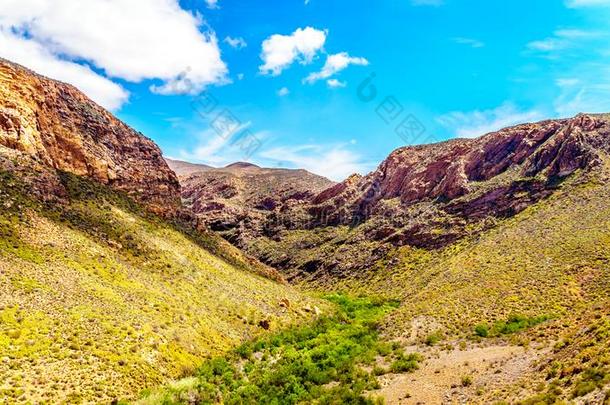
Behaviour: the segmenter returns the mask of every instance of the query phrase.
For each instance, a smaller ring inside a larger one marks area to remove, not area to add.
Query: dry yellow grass
[[[197,239],[182,232],[176,227],[144,213],[123,197],[98,186],[72,179],[69,189],[73,192],[69,205],[46,207],[28,199],[18,181],[3,172],[1,190],[4,207],[0,215],[0,402],[32,402],[41,403],[109,401],[115,398],[134,398],[141,390],[187,374],[193,370],[206,358],[223,352],[240,342],[264,332],[258,322],[268,320],[273,330],[304,319],[309,315],[300,309],[315,302],[290,288],[236,267],[248,268],[248,263],[240,253],[218,241]],[[202,248],[205,244],[217,246],[232,264]],[[280,299],[288,299],[289,307],[280,303]]]

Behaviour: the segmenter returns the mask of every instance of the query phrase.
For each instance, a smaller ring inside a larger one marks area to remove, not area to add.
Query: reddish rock
[[[180,206],[180,187],[176,176],[168,167],[155,143],[121,122],[108,112],[90,100],[73,86],[48,79],[10,62],[0,59],[0,153],[6,154],[12,151],[31,158],[55,169],[87,177],[127,193],[156,213],[171,216]]]
[[[429,145],[407,147],[396,150],[374,172],[356,181],[351,178],[319,194],[313,201],[319,207],[334,206],[335,210],[345,207],[356,214],[369,214],[375,211],[380,201],[398,198],[404,207],[420,202],[437,200],[444,203],[468,195],[482,183],[506,174],[510,171],[515,181],[537,178],[536,183],[552,182],[556,178],[563,178],[580,169],[589,169],[601,162],[600,154],[608,151],[610,143],[608,137],[610,126],[605,118],[587,115],[580,115],[572,119],[548,121],[533,124],[525,124],[509,128],[474,139],[460,139]],[[485,198],[490,201],[504,199],[499,187]],[[510,184],[502,184],[503,188],[511,188]],[[507,201],[497,207],[511,203]]]

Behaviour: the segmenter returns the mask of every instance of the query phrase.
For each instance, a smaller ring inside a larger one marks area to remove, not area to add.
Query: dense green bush
[[[195,384],[187,385],[184,391],[166,389],[163,403],[185,403],[190,398],[197,398],[198,403],[253,404],[290,404],[315,402],[321,404],[374,404],[382,401],[365,396],[365,392],[379,387],[376,377],[386,371],[379,366],[373,366],[371,372],[366,371],[364,365],[373,365],[379,357],[392,361],[391,370],[395,372],[408,372],[416,369],[421,356],[417,354],[405,355],[400,348],[380,340],[378,332],[377,321],[395,307],[397,303],[367,298],[352,299],[341,295],[333,295],[326,297],[338,306],[337,312],[330,316],[321,316],[311,324],[292,328],[276,334],[243,344],[230,355],[208,361],[198,371]]]
[[[525,330],[551,319],[551,316],[545,315],[534,317],[528,317],[520,315],[512,315],[505,321],[503,320],[497,321],[490,327],[487,325],[482,323],[475,326],[474,330],[474,334],[479,337],[486,337],[513,334]]]
[[[480,337],[484,337],[484,338],[489,336],[489,330],[488,326],[483,324],[480,324],[475,326],[475,334]]]
[[[416,353],[407,355],[402,354],[392,363],[391,368],[392,373],[399,373],[410,372],[419,368],[418,364],[422,359],[420,355]]]

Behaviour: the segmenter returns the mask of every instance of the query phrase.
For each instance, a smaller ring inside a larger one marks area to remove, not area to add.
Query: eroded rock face
[[[251,211],[236,199],[232,208],[241,210],[243,220],[235,222],[228,239],[268,264],[283,270],[292,279],[306,279],[330,277],[347,277],[360,270],[370,268],[394,247],[407,245],[427,249],[443,248],[465,237],[471,237],[492,227],[503,219],[511,217],[556,192],[565,180],[586,181],[610,156],[610,115],[580,115],[571,119],[553,120],[515,126],[474,139],[457,139],[435,144],[401,148],[395,151],[373,172],[365,176],[354,175],[341,183],[333,185],[295,203],[285,204],[271,211],[258,211],[256,221],[252,220]],[[200,185],[192,184],[191,193],[201,192]],[[258,198],[275,197],[261,192]],[[209,215],[200,209],[201,217]],[[264,206],[271,206],[266,199]]]
[[[237,162],[222,168],[214,168],[204,165],[196,165],[167,159],[169,166],[177,172],[182,185],[182,197],[186,205],[191,208],[205,224],[215,231],[229,232],[228,238],[247,236],[240,234],[251,232],[255,234],[263,233],[267,218],[282,210],[288,210],[293,206],[301,206],[308,203],[317,193],[333,185],[332,181],[304,170],[293,170],[277,168],[262,168],[246,162]]]
[[[123,123],[72,86],[42,77],[22,67],[0,59],[0,147],[20,153],[55,169],[90,178],[119,190],[126,192],[156,213],[168,216],[173,215],[180,205],[180,187],[176,176],[167,166],[157,145],[152,141]]]
[[[531,190],[545,194],[546,186],[570,175],[580,169],[590,169],[601,162],[601,156],[607,153],[610,148],[610,126],[608,120],[600,116],[580,115],[572,119],[548,121],[532,124],[525,124],[509,128],[474,139],[458,139],[436,144],[401,148],[395,151],[373,172],[357,181],[351,178],[329,190],[320,193],[313,201],[314,205],[331,207],[335,210],[345,208],[354,215],[366,217],[373,215],[383,200],[398,199],[401,206],[406,207],[425,201],[433,201],[439,205],[451,206],[454,212],[460,212],[454,207],[461,205],[454,201],[462,198],[465,212],[473,213],[468,201],[475,205],[487,200],[490,206],[488,214],[509,209],[512,201],[506,198],[513,191],[526,192],[529,188],[523,184],[531,184]],[[483,196],[473,197],[487,182],[489,191]],[[492,179],[497,185],[490,184]],[[316,206],[311,211],[316,213]]]

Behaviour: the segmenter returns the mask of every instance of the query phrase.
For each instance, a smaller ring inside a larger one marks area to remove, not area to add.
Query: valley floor
[[[503,345],[492,345],[458,349],[423,349],[414,346],[408,350],[419,350],[426,359],[412,374],[391,374],[380,378],[381,389],[372,393],[384,398],[387,404],[483,404],[493,402],[492,398],[496,397],[496,401],[500,400],[499,392],[514,385],[516,381],[525,380],[534,370],[535,362],[547,353],[545,349],[525,349],[519,346]]]

